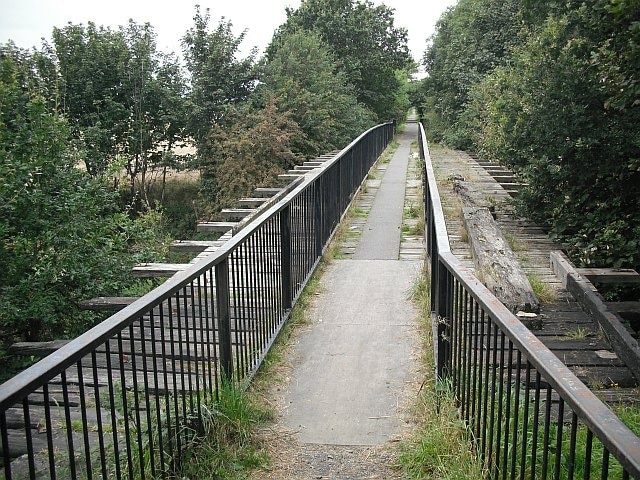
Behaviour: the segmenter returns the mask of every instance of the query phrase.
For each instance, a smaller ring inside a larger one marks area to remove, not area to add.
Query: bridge
[[[338,349],[336,329],[368,358],[383,358],[370,372],[354,367],[357,354],[333,366],[354,375],[343,382],[374,402],[343,409],[362,429],[345,426],[343,420],[328,421],[319,398],[348,402],[340,391],[318,391],[314,386],[330,384],[322,365],[331,362],[301,361],[291,399],[291,424],[306,423],[301,443],[367,445],[384,442],[401,428],[387,400],[405,379],[411,336],[407,318],[414,314],[403,295],[417,274],[424,255],[430,276],[432,323],[437,375],[451,385],[475,448],[491,478],[579,478],[617,478],[640,478],[640,441],[597,396],[596,385],[634,387],[637,375],[634,358],[638,346],[594,292],[590,280],[612,276],[612,272],[578,271],[537,228],[509,214],[498,200],[493,206],[503,227],[509,222],[532,253],[528,269],[556,285],[558,296],[531,312],[513,311],[477,278],[480,271],[459,225],[465,219],[449,203],[454,196],[446,192],[457,181],[482,185],[479,198],[510,195],[518,186],[505,175],[490,176],[493,167],[459,153],[429,151],[422,126],[410,121],[389,164],[375,163],[394,137],[395,123],[386,123],[368,130],[341,151],[289,174],[295,182],[269,202],[246,201],[243,210],[265,203],[263,208],[239,223],[204,227],[232,229],[223,243],[188,246],[204,253],[188,265],[167,267],[171,277],[157,289],[138,299],[121,300],[117,312],[99,325],[61,347],[0,387],[0,432],[4,478],[98,478],[169,477],[176,469],[203,412],[216,398],[223,382],[230,379],[244,386],[251,381],[342,224],[355,234],[343,239],[340,256],[353,262],[339,262],[329,281],[338,290],[324,291],[325,325],[304,340],[304,348]],[[424,204],[424,247],[419,237],[401,229],[411,194],[416,204]],[[410,163],[410,169],[419,169],[421,181],[413,181],[405,174],[414,141],[422,163]],[[355,328],[343,319],[345,315],[361,315],[371,320],[368,329]],[[350,205],[366,213],[366,219],[346,217]],[[617,389],[606,389],[601,397],[610,402]],[[586,335],[570,333],[572,319]],[[359,377],[375,391],[360,390]],[[304,391],[317,401],[305,406]],[[356,304],[359,313],[344,312]],[[594,336],[601,327],[608,335]]]

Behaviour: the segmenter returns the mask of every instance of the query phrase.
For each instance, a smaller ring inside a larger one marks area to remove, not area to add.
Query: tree
[[[273,99],[281,111],[288,112],[305,134],[306,141],[305,145],[297,145],[298,152],[306,156],[312,156],[345,146],[354,138],[374,123],[373,114],[357,101],[354,87],[348,83],[346,74],[340,70],[336,60],[316,33],[299,32],[278,37],[278,48],[264,68],[263,83],[257,93],[263,97]]]
[[[576,262],[583,265],[638,267],[640,263],[640,112],[639,62],[640,26],[636,1],[594,1],[587,5],[576,1],[557,8],[539,25],[532,27],[528,41],[516,50],[508,65],[497,69],[473,89],[470,115],[475,119],[476,145],[486,155],[513,166],[523,174],[529,186],[522,192],[522,202],[527,213],[549,226],[552,234],[567,242]]]
[[[70,130],[65,119],[51,110],[36,87],[38,80],[33,73],[34,57],[9,45],[0,47],[0,193],[0,325],[5,340],[14,339],[41,340],[53,331],[59,336],[78,328],[77,301],[99,292],[109,293],[119,284],[128,266],[123,256],[128,246],[129,219],[117,211],[114,194],[107,191],[101,182],[76,167],[78,156],[70,144]]]
[[[460,0],[456,6],[446,11],[437,23],[436,32],[430,40],[423,61],[429,76],[425,83],[427,97],[430,97],[438,119],[432,126],[442,126],[439,137],[452,146],[468,148],[471,144],[465,112],[470,89],[494,69],[503,64],[509,59],[512,49],[521,42],[519,34],[522,24],[518,0]]]
[[[271,101],[259,110],[247,103],[229,112],[228,125],[224,128],[215,124],[207,138],[208,147],[202,151],[201,172],[206,189],[216,200],[216,207],[231,205],[240,198],[247,195],[257,186],[270,186],[277,179],[277,175],[294,166],[303,158],[293,151],[294,145],[304,142],[304,134],[288,113],[280,112],[275,102]]]
[[[231,23],[221,19],[215,30],[209,31],[210,14],[208,9],[202,14],[197,6],[193,25],[182,38],[187,67],[191,75],[191,82],[189,132],[199,146],[203,143],[213,125],[225,123],[225,113],[230,106],[236,105],[246,100],[252,91],[257,80],[254,69],[254,59],[255,53],[242,60],[237,58],[239,46],[244,38],[244,33],[237,37],[233,35]]]
[[[115,31],[89,23],[87,27],[69,24],[63,29],[54,29],[54,39],[60,70],[62,89],[62,111],[69,119],[78,149],[84,155],[88,173],[95,175],[104,174],[113,163],[117,168],[122,163],[129,177],[132,198],[138,193],[148,204],[149,173],[161,166],[166,158],[176,156],[171,154],[174,147],[185,141],[186,111],[184,105],[185,82],[176,59],[157,50],[155,34],[150,24],[138,24],[130,20],[127,25]]]
[[[414,65],[407,46],[407,31],[394,25],[393,10],[384,5],[374,6],[370,1],[338,0],[305,0],[297,10],[287,9],[287,21],[279,27],[267,52],[267,56],[270,61],[285,43],[280,38],[302,31],[316,33],[335,55],[347,77],[347,81],[355,87],[358,101],[372,110],[380,121],[388,120],[404,113],[396,102],[397,98],[396,94],[403,87],[396,75],[396,71],[408,72]]]
[[[89,21],[88,26],[69,24],[62,29],[54,28],[53,33],[55,52],[61,79],[61,110],[69,119],[73,135],[83,156],[87,171],[92,175],[102,174],[122,151],[128,129],[128,122],[130,118],[129,99],[122,86],[127,75],[126,65],[129,54],[125,40],[120,32],[97,26]]]

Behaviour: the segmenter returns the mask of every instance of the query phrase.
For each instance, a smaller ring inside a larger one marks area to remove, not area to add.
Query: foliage
[[[345,73],[339,70],[337,61],[315,33],[299,32],[288,35],[283,35],[278,38],[278,48],[264,68],[263,86],[257,93],[266,98],[273,98],[280,110],[288,112],[306,135],[306,141],[295,146],[297,151],[306,156],[313,156],[338,148],[342,148],[366,129],[373,125],[373,114],[357,102],[354,89],[348,82]]]
[[[524,46],[515,52],[509,67],[499,68],[476,87],[471,111],[476,119],[477,146],[486,155],[512,165],[523,173],[528,183],[522,197],[523,209],[538,221],[548,224],[553,235],[568,241],[574,260],[583,265],[630,267],[640,265],[640,122],[637,77],[640,67],[637,51],[640,34],[637,9],[633,9],[630,2],[619,2],[616,10],[607,2],[595,2],[591,9],[583,6],[549,18]]]
[[[191,75],[189,130],[190,134],[200,146],[207,136],[212,125],[225,123],[227,109],[246,100],[252,91],[257,80],[254,69],[254,59],[255,53],[244,59],[237,59],[238,49],[244,38],[244,33],[237,37],[233,35],[231,22],[221,19],[218,25],[213,31],[209,31],[210,16],[208,8],[203,15],[197,6],[193,26],[187,31],[182,40],[187,67]]]
[[[509,3],[511,19],[493,11],[490,0],[463,0],[440,20],[438,31],[425,58],[430,75],[426,91],[438,116],[432,126],[444,128],[441,138],[458,146],[477,149],[486,156],[513,167],[522,175],[528,185],[520,194],[522,211],[550,228],[551,234],[566,242],[575,262],[584,265],[631,267],[640,265],[640,108],[640,49],[640,20],[637,0],[607,0]],[[492,55],[479,55],[480,35],[493,41]]]
[[[58,63],[61,98],[60,111],[66,115],[72,127],[72,134],[89,173],[93,175],[103,174],[120,166],[119,158],[123,159],[130,182],[132,196],[138,192],[143,199],[148,200],[148,174],[155,169],[175,164],[179,159],[173,149],[186,143],[186,107],[184,101],[186,85],[176,58],[158,52],[153,28],[148,24],[140,25],[130,20],[127,25],[116,31],[89,22],[87,26],[70,24],[61,29],[54,28],[53,35],[55,47],[52,61]]]
[[[348,82],[355,86],[357,100],[375,113],[378,121],[384,121],[403,116],[406,111],[406,106],[397,104],[397,93],[403,86],[396,76],[397,69],[406,72],[414,66],[408,51],[406,29],[394,26],[393,9],[383,5],[375,6],[370,1],[338,0],[306,0],[297,10],[287,9],[287,20],[277,31],[267,53],[269,61],[283,44],[281,38],[302,31],[316,33],[341,62],[341,67],[346,74]]]
[[[193,439],[181,461],[182,469],[180,478],[213,478],[236,479],[246,478],[249,471],[265,465],[268,461],[268,455],[253,437],[255,427],[270,419],[271,413],[260,407],[249,396],[238,387],[228,382],[223,382],[220,386],[216,402],[211,406],[202,404],[203,420],[200,426],[201,434]]]
[[[229,205],[251,192],[255,187],[272,185],[278,174],[291,167],[302,159],[292,151],[293,145],[302,143],[304,135],[295,122],[286,114],[280,112],[272,101],[262,109],[256,110],[247,104],[230,113],[229,127],[225,129],[216,124],[209,133],[207,148],[202,150],[200,160],[205,193],[215,200],[215,204],[220,207]]]
[[[410,292],[411,299],[419,310],[424,323],[421,325],[424,355],[422,359],[425,379],[414,406],[414,414],[418,421],[417,428],[399,444],[399,463],[406,477],[416,479],[469,479],[486,478],[486,474],[483,470],[482,463],[471,447],[471,434],[460,415],[454,392],[449,383],[436,380],[433,355],[434,348],[430,322],[431,314],[429,277],[425,271],[417,281]]]
[[[510,50],[519,42],[519,31],[521,27],[518,12],[519,0],[460,0],[456,6],[446,11],[436,25],[436,32],[431,39],[423,60],[429,76],[424,82],[425,94],[433,99],[433,108],[443,122],[438,124],[444,128],[438,134],[449,145],[465,149],[470,146],[464,114],[470,88],[488,73],[508,59]]]
[[[47,111],[45,100],[30,88],[29,62],[20,62],[20,56],[29,57],[24,53],[20,54],[10,45],[0,49],[0,179],[0,218],[0,327],[6,336],[37,340],[50,328],[65,331],[59,320],[69,319],[69,310],[75,301],[96,288],[96,274],[104,268],[116,275],[121,271],[120,258],[110,254],[124,246],[126,239],[120,231],[126,219],[114,210],[114,197],[103,190],[101,183],[89,178],[74,166],[77,159],[68,147],[69,131],[63,119]]]

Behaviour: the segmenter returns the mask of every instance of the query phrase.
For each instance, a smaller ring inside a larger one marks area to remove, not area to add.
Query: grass
[[[430,321],[430,284],[425,273],[415,284],[411,292],[411,298],[419,310],[423,319],[422,328],[422,367],[424,374],[424,381],[413,409],[417,421],[417,425],[412,435],[399,444],[399,465],[406,477],[414,479],[476,479],[485,477],[482,465],[470,447],[469,431],[459,417],[457,406],[450,387],[446,382],[437,382],[434,372],[433,346]]]
[[[253,432],[256,427],[272,419],[273,413],[266,409],[240,388],[232,383],[227,382],[220,386],[218,400],[204,411],[200,433],[197,437],[201,441],[193,442],[190,448],[185,449],[186,454],[182,460],[181,478],[209,478],[244,479],[252,469],[264,466],[269,462],[265,447],[255,440]]]
[[[530,272],[527,276],[533,290],[536,295],[541,303],[545,304],[554,303],[557,299],[557,293],[553,287],[548,283],[543,281],[536,275]]]
[[[577,327],[576,329],[567,333],[567,337],[572,339],[575,340],[582,340],[587,338],[589,334],[588,330],[582,327]]]
[[[514,253],[518,252],[522,252],[526,250],[525,248],[515,235],[509,231],[503,230],[502,233],[505,240],[511,249]]]

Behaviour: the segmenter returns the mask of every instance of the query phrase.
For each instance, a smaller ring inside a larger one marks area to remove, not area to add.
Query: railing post
[[[229,268],[228,257],[215,266],[216,293],[219,334],[220,367],[223,378],[230,381],[233,376],[233,365],[231,345],[230,310],[230,297]]]
[[[280,226],[281,248],[281,262],[282,284],[282,303],[283,309],[287,310],[291,309],[292,305],[291,256],[291,247],[290,204],[280,211]]]

